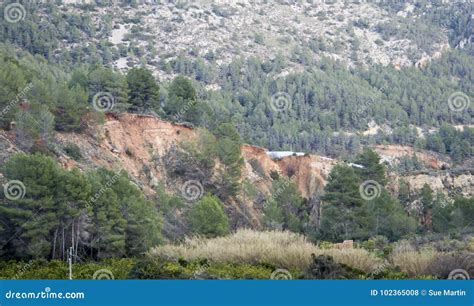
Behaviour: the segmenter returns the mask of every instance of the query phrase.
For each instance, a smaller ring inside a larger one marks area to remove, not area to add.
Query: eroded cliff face
[[[151,116],[124,114],[119,116],[108,115],[104,124],[93,129],[83,134],[63,133],[57,135],[57,139],[63,144],[72,143],[78,145],[85,160],[79,164],[72,162],[69,166],[87,167],[91,165],[101,166],[113,170],[124,169],[147,194],[152,193],[154,187],[158,181],[166,179],[165,171],[160,166],[160,158],[175,144],[195,138],[195,132],[189,127],[182,125],[174,125]]]
[[[303,197],[309,198],[316,193],[320,193],[324,187],[329,173],[332,167],[337,161],[316,155],[294,156],[290,156],[275,160],[268,157],[268,151],[262,148],[248,145],[243,145],[242,152],[245,162],[244,177],[252,181],[263,191],[269,192],[271,185],[271,173],[275,172],[282,176],[289,177],[297,186]],[[256,171],[251,164],[253,160],[257,160],[261,166],[265,175],[263,176]]]
[[[66,168],[78,167],[84,171],[91,168],[102,167],[117,171],[123,169],[128,172],[132,179],[147,195],[152,196],[155,192],[155,187],[161,182],[170,193],[179,194],[184,183],[189,178],[170,175],[169,166],[165,162],[174,158],[174,151],[180,143],[197,139],[197,131],[184,125],[176,125],[151,116],[124,114],[118,116],[107,115],[103,125],[91,127],[84,133],[58,133],[54,137],[57,148],[69,143],[75,144],[80,148],[83,159],[78,162],[73,160],[61,150],[56,150],[58,161]],[[226,200],[226,209],[232,217],[234,226],[243,226],[257,228],[261,227],[262,199],[270,194],[272,183],[272,172],[288,177],[296,184],[303,197],[311,202],[321,196],[332,167],[340,161],[321,156],[310,154],[302,156],[289,156],[278,159],[270,158],[266,149],[249,145],[242,145],[242,154],[244,162],[241,180],[249,182],[261,193],[260,202],[240,196]],[[419,190],[426,182],[436,191],[442,191],[448,195],[459,194],[470,196],[474,195],[474,180],[471,172],[457,173],[441,169],[452,166],[449,159],[430,152],[416,151],[411,147],[388,145],[374,147],[385,162],[395,164],[404,156],[416,156],[430,171],[402,176],[410,185],[412,192]],[[3,162],[14,153],[22,151],[15,146],[14,139],[6,132],[1,132],[0,137],[0,156]],[[396,193],[400,176],[390,173],[389,189]],[[218,179],[210,177],[208,182],[203,184],[205,188],[218,188]],[[217,162],[215,168],[220,167]]]
[[[399,162],[401,158],[406,157],[411,157],[415,156],[425,167],[432,169],[440,169],[447,166],[447,167],[451,166],[451,162],[449,158],[440,154],[432,152],[421,150],[417,150],[412,147],[408,146],[396,145],[377,145],[372,148],[381,156],[382,161],[395,165]]]
[[[454,198],[457,196],[464,196],[468,197],[474,195],[474,176],[470,173],[454,174],[446,172],[437,172],[430,174],[419,174],[396,177],[404,179],[409,185],[412,192],[419,191],[426,183],[436,192],[441,192],[450,198]],[[392,179],[390,186],[392,186],[394,191],[398,190],[398,181]]]

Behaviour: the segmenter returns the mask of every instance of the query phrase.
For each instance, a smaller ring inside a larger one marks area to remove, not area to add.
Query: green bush
[[[385,236],[378,235],[371,238],[361,243],[361,247],[369,251],[374,252],[379,256],[384,256],[388,255],[391,251],[393,247]]]
[[[69,271],[67,262],[56,260],[49,261],[42,259],[25,262],[12,261],[0,261],[0,279],[69,279]],[[122,259],[109,259],[99,262],[73,263],[73,279],[92,279],[95,272],[101,269],[109,270],[113,275],[114,279],[126,279],[130,273],[130,271],[135,264],[136,260],[132,258],[126,258]]]
[[[307,279],[359,279],[365,277],[365,273],[359,270],[355,269],[343,264],[336,263],[331,256],[323,255],[315,256],[313,253],[313,262],[303,275],[302,278]]]
[[[69,143],[64,146],[64,150],[66,154],[76,161],[78,161],[82,159],[82,155],[80,149],[77,145],[72,143]]]
[[[326,241],[320,241],[318,245],[321,249],[330,249],[334,247],[334,244],[332,242]]]
[[[260,162],[256,159],[251,159],[250,158],[249,163],[254,171],[261,177],[264,178],[266,178],[265,170],[263,168]]]
[[[157,259],[147,258],[137,263],[130,274],[130,278],[137,279],[270,279],[275,268],[269,265],[265,265],[261,264],[257,265],[244,264],[214,263],[210,263],[206,260],[202,260],[189,262],[184,260],[173,261],[169,261],[157,258]]]
[[[211,275],[215,276],[220,279],[270,279],[271,275],[274,270],[266,266],[261,265],[239,264],[217,264],[209,267],[208,272]]]
[[[210,238],[224,235],[229,232],[229,220],[224,210],[221,202],[217,197],[210,195],[206,195],[192,207],[188,214],[188,221],[193,232]]]
[[[369,277],[375,279],[396,280],[401,280],[408,279],[408,275],[400,270],[399,268],[393,267],[386,265],[381,269],[370,275],[372,277]]]

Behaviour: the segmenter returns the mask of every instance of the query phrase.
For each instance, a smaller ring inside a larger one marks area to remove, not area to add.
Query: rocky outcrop
[[[377,145],[372,148],[381,156],[382,161],[386,162],[391,165],[395,165],[399,163],[402,157],[411,157],[415,156],[424,166],[430,169],[440,169],[444,167],[450,167],[452,163],[448,157],[433,152],[421,150],[417,150],[412,147],[408,146],[396,145]]]
[[[296,50],[305,50],[314,58],[329,57],[351,66],[358,64],[370,65],[374,63],[398,67],[415,65],[423,69],[430,60],[438,57],[449,48],[447,34],[441,31],[430,37],[432,41],[429,48],[420,46],[413,36],[398,29],[404,28],[423,14],[423,10],[411,10],[408,2],[402,15],[398,15],[371,1],[214,1],[205,0],[179,1],[164,0],[163,1],[140,1],[140,5],[129,6],[119,1],[107,6],[97,6],[86,12],[92,21],[94,27],[100,31],[110,26],[104,22],[103,16],[108,15],[111,19],[112,30],[107,32],[109,43],[115,46],[138,46],[144,54],[138,55],[128,54],[115,60],[113,64],[118,68],[125,70],[142,62],[144,58],[148,58],[148,68],[152,69],[157,77],[165,80],[173,75],[158,67],[163,55],[169,55],[166,60],[172,61],[180,54],[186,54],[190,57],[207,59],[212,65],[222,66],[229,63],[236,58],[248,58],[253,57],[271,59],[281,56],[292,63],[294,70],[303,67],[291,59]],[[84,8],[72,4],[83,0],[69,0],[60,6],[65,14],[81,15],[85,13]],[[391,23],[391,36],[384,35],[379,28],[387,23]],[[62,48],[70,49],[76,46],[64,42]],[[100,43],[96,38],[90,38],[90,44]],[[132,21],[140,17],[140,26]],[[218,84],[207,84],[214,87]]]
[[[197,175],[194,169],[189,168],[177,159],[179,143],[197,139],[197,132],[188,126],[169,123],[152,116],[132,114],[113,115],[109,114],[103,125],[91,127],[83,133],[59,133],[54,136],[55,142],[54,146],[59,163],[67,168],[77,167],[83,170],[100,167],[116,170],[123,169],[128,172],[132,179],[147,195],[152,196],[158,183],[162,183],[169,192],[177,194],[181,192],[181,187],[187,178],[170,175],[170,164],[169,159],[174,160],[177,166],[187,168],[183,170]],[[244,161],[242,175],[242,182],[250,182],[260,194],[260,200],[250,200],[243,195],[226,200],[227,211],[232,217],[233,226],[260,228],[262,206],[259,201],[270,195],[273,177],[277,175],[288,177],[295,183],[302,195],[306,198],[313,209],[310,217],[315,224],[319,223],[320,198],[332,167],[340,161],[322,156],[307,154],[300,156],[288,156],[272,159],[265,148],[248,145],[242,145],[242,154]],[[399,179],[403,178],[408,182],[412,191],[420,190],[425,183],[430,185],[434,191],[440,191],[453,198],[457,195],[474,196],[474,179],[472,171],[454,171],[442,170],[442,166],[451,164],[446,157],[424,151],[418,151],[406,146],[385,145],[373,147],[385,160],[396,163],[401,157],[414,155],[425,164],[428,170],[401,176],[390,172],[389,189],[397,193]],[[11,155],[21,151],[10,134],[3,131],[0,135],[0,158],[3,164]],[[75,161],[59,148],[72,143],[79,147],[82,157],[81,161]],[[202,181],[204,189],[219,189],[218,178],[212,177],[212,173],[207,173]]]
[[[420,190],[426,183],[432,188],[434,192],[441,192],[453,199],[458,196],[464,196],[469,197],[474,195],[474,171],[466,171],[466,173],[456,175],[448,172],[436,172],[429,174],[415,174],[398,177],[403,179],[409,184],[410,188],[414,191]],[[398,180],[392,180],[390,184],[398,190]]]

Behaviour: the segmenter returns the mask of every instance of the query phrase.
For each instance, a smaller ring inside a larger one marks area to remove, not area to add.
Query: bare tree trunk
[[[78,249],[79,242],[80,228],[80,218],[79,216],[79,221],[77,222],[76,239],[75,252],[75,256],[77,259]]]
[[[63,226],[62,228],[62,258],[63,262],[65,259],[64,254],[65,256],[65,230]]]
[[[56,244],[58,229],[57,227],[54,233],[53,245],[52,258],[53,259],[55,259],[56,255]]]
[[[74,247],[75,245],[75,240],[74,242],[75,237],[74,232],[74,219],[72,220],[71,229],[71,247]]]

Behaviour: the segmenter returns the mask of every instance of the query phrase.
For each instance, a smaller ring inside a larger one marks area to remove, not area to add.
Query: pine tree
[[[100,237],[99,241],[96,245],[97,258],[108,258],[126,254],[125,241],[126,221],[120,210],[119,198],[115,192],[110,187],[117,179],[117,175],[105,169],[100,169],[95,173],[90,173],[89,178],[91,183],[93,199],[90,203],[92,207],[92,211],[93,237]]]
[[[137,187],[131,184],[127,174],[118,174],[115,181],[111,188],[117,196],[118,200],[118,206],[126,222],[125,243],[126,253],[132,256],[136,256],[161,243],[162,239],[161,231],[163,223],[162,218],[157,209],[152,202],[145,199],[143,195]]]
[[[433,230],[432,229],[432,220],[433,198],[433,192],[430,186],[429,186],[426,182],[420,191],[420,200],[422,211],[422,223],[425,229],[429,231]]]
[[[50,256],[54,258],[64,258],[66,249],[75,244],[78,231],[74,224],[74,220],[84,206],[90,191],[90,186],[83,176],[76,170],[70,172],[59,167],[53,159],[39,154],[32,155],[18,154],[11,158],[5,166],[5,176],[10,180],[18,180],[25,186],[23,198],[12,200],[5,195],[1,202],[2,217],[9,226],[0,235],[0,240],[6,245],[7,255],[19,258],[26,258],[31,257],[44,258]]]
[[[417,224],[415,219],[408,217],[401,204],[395,199],[384,189],[381,191],[380,196],[373,200],[366,202],[367,211],[369,212],[370,224],[370,236],[382,235],[386,237],[391,241],[395,241],[399,239],[403,236],[412,233],[416,230]]]
[[[357,156],[355,163],[362,165],[365,168],[357,168],[356,173],[360,176],[363,181],[372,180],[377,182],[383,186],[387,183],[386,174],[386,170],[384,165],[380,163],[380,156],[376,152],[369,148],[365,148],[362,153]]]
[[[286,178],[280,177],[272,183],[271,195],[272,197],[267,200],[264,210],[264,221],[268,227],[273,228],[286,229],[295,232],[303,233],[306,229],[309,219],[309,211],[305,205],[306,203],[300,194],[295,183]]]
[[[159,87],[150,71],[145,68],[134,68],[129,70],[126,77],[129,91],[128,98],[129,96],[129,101],[132,105],[132,110],[157,110],[160,106],[160,102]]]
[[[223,208],[223,205],[217,197],[210,195],[205,195],[202,199],[195,203],[188,213],[188,222],[193,233],[205,236],[206,237],[215,237],[227,234],[229,230],[229,220]]]
[[[400,177],[399,182],[398,199],[400,203],[401,203],[403,207],[408,207],[411,201],[410,191],[410,187],[408,182],[402,178],[401,179]]]
[[[54,110],[55,120],[55,129],[58,131],[64,131],[69,132],[73,131],[78,132],[82,131],[86,127],[82,124],[82,120],[87,110],[88,102],[88,96],[86,91],[81,86],[75,86],[70,89],[63,87],[59,89],[59,96],[61,97],[60,104],[56,105]]]
[[[362,198],[359,191],[360,180],[352,167],[341,165],[336,165],[331,171],[325,190],[325,194],[322,198],[323,203],[322,207],[321,226],[320,230],[322,239],[337,241],[343,239],[355,239],[367,236],[367,229],[363,227],[367,221],[367,212]]]
[[[240,188],[241,169],[244,161],[241,155],[241,147],[242,141],[239,134],[234,126],[229,123],[220,124],[214,133],[217,139],[217,154],[220,160],[224,165],[225,169],[220,173],[222,180],[222,186],[220,186],[220,193],[221,198],[225,199],[229,196],[236,195]]]

